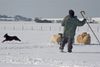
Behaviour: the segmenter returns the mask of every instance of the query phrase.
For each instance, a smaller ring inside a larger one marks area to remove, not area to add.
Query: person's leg
[[[73,39],[69,38],[68,41],[68,52],[72,53],[70,52],[72,52],[73,45],[72,47],[73,41]]]
[[[63,37],[65,38],[61,38],[63,39],[61,40],[59,49],[63,51],[64,48],[66,43],[67,43],[68,39],[69,38]]]

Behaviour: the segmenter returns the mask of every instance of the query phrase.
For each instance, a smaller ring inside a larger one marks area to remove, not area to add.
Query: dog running
[[[3,44],[5,41],[14,41],[12,40],[18,41],[22,41],[16,36],[10,36],[6,33],[4,36],[5,40],[2,41]]]

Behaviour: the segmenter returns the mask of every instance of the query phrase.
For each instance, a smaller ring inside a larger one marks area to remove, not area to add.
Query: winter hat
[[[69,10],[69,14],[72,18],[74,15],[74,11],[73,10]]]

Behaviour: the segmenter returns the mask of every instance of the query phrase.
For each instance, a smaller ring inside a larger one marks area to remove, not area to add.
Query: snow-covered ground
[[[94,36],[91,32],[87,25],[85,25],[82,27],[77,28],[76,35],[75,37],[79,34],[85,31],[89,33],[91,36],[91,37],[92,42],[90,43],[95,45],[78,45],[75,41],[75,45],[73,45],[74,48],[72,53],[68,53],[67,50],[67,44],[64,50],[66,52],[62,53],[58,50],[59,46],[60,45],[51,43],[50,38],[53,34],[56,34],[63,31],[63,28],[59,25],[61,24],[55,24],[57,23],[51,24],[42,24],[26,23],[22,23],[18,24],[17,22],[15,23],[0,23],[0,56],[0,67],[100,67],[100,45],[97,45],[98,43]],[[1,43],[3,39],[4,40],[3,36],[6,32],[7,33],[10,35],[15,35],[19,37],[22,41],[20,42],[15,41],[9,42]],[[94,31],[100,40],[100,29],[99,24],[91,24],[92,27]]]

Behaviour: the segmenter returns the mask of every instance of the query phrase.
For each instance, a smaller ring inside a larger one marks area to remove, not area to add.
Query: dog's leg
[[[18,41],[21,41],[19,38]]]
[[[20,41],[21,41],[18,37],[14,36],[16,37],[13,37],[13,40]]]
[[[3,40],[2,43],[3,43],[7,40]]]
[[[18,41],[22,41],[18,38],[17,39]]]
[[[19,38],[15,40],[20,41],[21,41]]]

